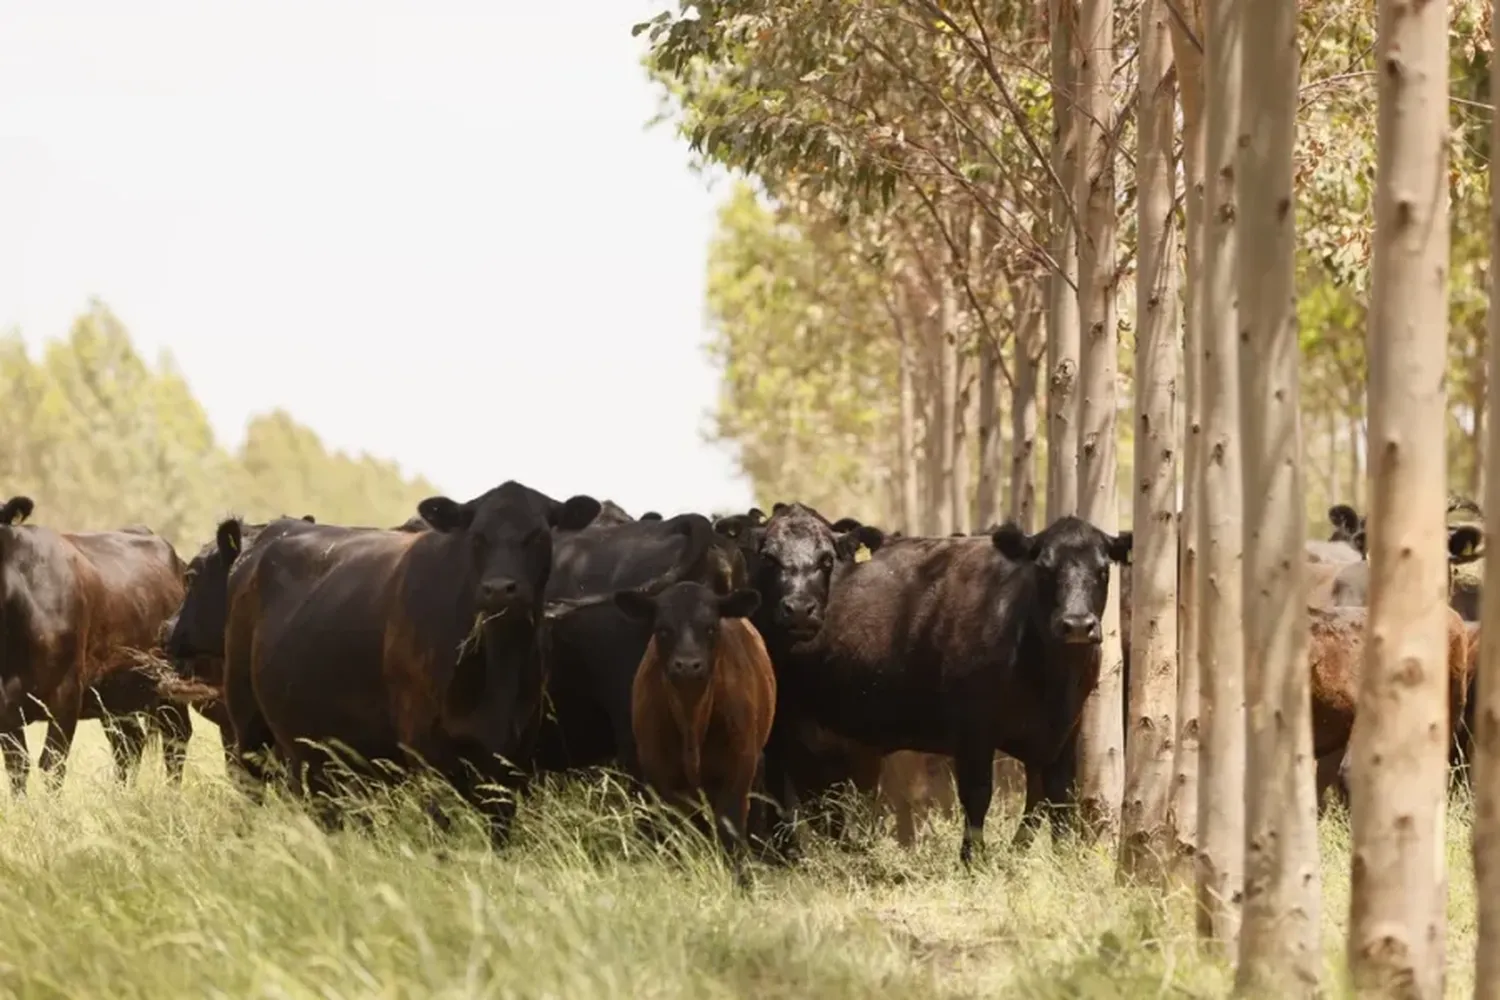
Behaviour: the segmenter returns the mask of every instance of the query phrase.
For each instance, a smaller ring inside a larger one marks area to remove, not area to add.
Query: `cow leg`
[[[56,792],[61,786],[65,778],[67,761],[82,709],[83,691],[75,679],[64,683],[57,691],[53,701],[53,709],[40,762],[50,790]]]
[[[726,782],[719,788],[712,804],[719,840],[730,862],[736,884],[742,888],[749,888],[750,882],[747,866],[745,839],[749,813],[749,796],[753,780],[753,771],[749,771],[737,780]]]
[[[1025,802],[1020,820],[1013,838],[1013,845],[1024,849],[1032,843],[1040,829],[1043,818],[1042,804],[1045,798],[1043,775],[1041,767],[1034,764],[1024,764],[1023,768],[1025,779]]]
[[[791,783],[786,761],[787,728],[779,719],[773,722],[771,735],[763,754],[766,791],[770,802],[768,810],[771,829],[769,841],[763,853],[767,860],[795,863],[801,857],[796,828],[796,795]]]
[[[960,746],[955,758],[959,799],[964,809],[965,823],[960,858],[966,867],[971,863],[975,847],[983,851],[983,824],[993,796],[993,749],[987,744]]]
[[[164,766],[168,779],[172,784],[180,785],[184,774],[189,742],[192,735],[192,723],[188,708],[183,705],[164,703],[157,708],[154,717],[155,728],[161,733]]]
[[[117,778],[122,783],[127,783],[143,757],[148,735],[146,716],[134,713],[124,717],[105,717],[100,720],[113,756]]]
[[[5,713],[0,724],[0,749],[10,781],[13,797],[25,796],[30,767],[30,759],[25,736],[25,721],[21,707],[17,705]]]

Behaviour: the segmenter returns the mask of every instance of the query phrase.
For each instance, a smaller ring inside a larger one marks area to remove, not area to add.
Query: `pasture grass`
[[[549,786],[523,806],[512,846],[496,855],[471,819],[441,833],[408,796],[397,794],[369,808],[369,824],[326,835],[285,798],[252,807],[228,785],[213,726],[199,719],[183,787],[167,785],[154,747],[132,786],[117,785],[97,723],[83,724],[63,790],[50,795],[34,773],[31,795],[0,810],[0,994],[21,997],[448,997],[626,998],[1075,997],[1224,996],[1231,974],[1194,944],[1187,897],[1116,886],[1110,852],[1044,839],[1024,852],[1007,848],[1019,803],[1006,801],[991,817],[989,856],[973,875],[957,865],[958,821],[937,820],[906,853],[884,832],[849,850],[809,836],[807,862],[793,871],[755,867],[753,888],[736,890],[727,868],[693,833],[660,847],[643,839],[608,781]],[[1449,995],[1471,991],[1475,912],[1467,805],[1459,803],[1450,821]],[[1332,995],[1345,994],[1341,932],[1348,906],[1348,828],[1335,816],[1322,827],[1327,985]]]

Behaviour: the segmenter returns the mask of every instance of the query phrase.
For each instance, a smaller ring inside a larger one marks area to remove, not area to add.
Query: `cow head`
[[[222,656],[228,611],[228,575],[245,544],[245,530],[240,518],[229,518],[219,524],[214,541],[204,546],[188,563],[184,577],[185,593],[164,647],[168,656],[181,665],[198,656]]]
[[[708,587],[692,582],[678,582],[654,596],[637,590],[619,591],[613,596],[617,607],[627,616],[651,626],[657,657],[669,679],[689,681],[706,678],[713,667],[721,619],[750,617],[760,604],[760,595],[756,590],[743,589],[721,596]]]
[[[445,496],[427,498],[418,505],[418,513],[436,532],[464,539],[472,560],[475,585],[474,599],[479,610],[493,616],[516,611],[530,617],[536,610],[550,572],[552,553],[551,530],[579,530],[593,521],[601,510],[597,499],[576,495],[564,503],[536,504],[535,492],[511,480],[475,499],[461,504]]]
[[[1070,516],[1061,518],[1038,534],[1028,535],[1013,523],[1004,524],[991,535],[995,548],[1010,561],[1031,564],[1035,569],[1039,600],[1054,638],[1066,643],[1097,644],[1103,641],[1101,623],[1108,592],[1111,563],[1126,563],[1134,540],[1131,531],[1111,536],[1082,519]]]
[[[32,515],[34,508],[33,502],[28,496],[15,496],[0,507],[0,526],[12,526],[22,523]]]
[[[861,525],[849,531],[837,532],[817,511],[800,504],[777,504],[764,528],[758,550],[759,571],[756,583],[773,624],[799,642],[810,639],[820,631],[829,596],[833,573],[838,563],[852,563],[861,544],[873,552],[883,544],[884,534],[877,528]]]

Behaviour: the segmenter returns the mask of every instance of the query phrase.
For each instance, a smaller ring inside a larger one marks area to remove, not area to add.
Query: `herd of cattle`
[[[848,785],[893,804],[902,842],[911,841],[914,788],[931,784],[941,800],[955,778],[967,861],[981,840],[1001,753],[1025,768],[1025,806],[1018,837],[1031,836],[1045,816],[1059,824],[1070,796],[1079,716],[1099,673],[1103,614],[1113,565],[1122,566],[1122,616],[1129,636],[1131,532],[1111,535],[1069,516],[1032,535],[1009,523],[975,536],[906,537],[794,503],[713,519],[696,513],[632,518],[614,504],[579,495],[562,502],[511,481],[465,503],[434,496],[399,528],[345,527],[289,516],[261,525],[230,518],[188,563],[147,527],[73,534],[26,523],[34,503],[21,495],[0,506],[0,742],[14,791],[24,792],[28,767],[23,725],[48,722],[42,768],[58,782],[79,719],[108,716],[130,720],[106,728],[122,779],[137,765],[150,731],[160,731],[169,776],[182,776],[192,705],[221,728],[228,767],[253,795],[281,770],[332,819],[333,761],[372,778],[418,763],[437,772],[485,816],[498,843],[506,836],[518,794],[536,774],[614,765],[683,807],[703,796],[728,847],[752,840],[772,858],[797,856],[796,811]],[[1310,543],[1314,739],[1321,789],[1336,785],[1354,717],[1364,629],[1364,521],[1343,505],[1330,511],[1331,539]],[[1455,758],[1463,760],[1477,640],[1475,588],[1454,587],[1450,650]],[[1453,564],[1482,556],[1483,528],[1466,523],[1448,530]],[[841,836],[843,813],[828,811],[829,834]]]

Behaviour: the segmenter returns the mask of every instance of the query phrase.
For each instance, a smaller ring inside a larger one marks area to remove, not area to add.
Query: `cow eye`
[[[664,626],[659,626],[654,631],[655,638],[661,641],[665,641],[669,639],[671,635],[671,630]]]
[[[819,568],[825,571],[832,570],[834,563],[834,558],[832,554],[824,552],[819,558]]]

